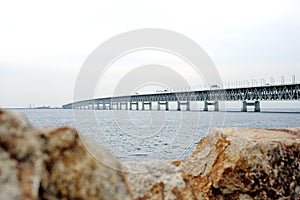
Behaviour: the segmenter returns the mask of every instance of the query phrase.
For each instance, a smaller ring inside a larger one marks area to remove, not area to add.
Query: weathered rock
[[[274,130],[248,129],[229,128],[215,130],[200,141],[196,149],[188,160],[182,164],[182,168],[185,174],[191,179],[191,183],[196,195],[200,199],[300,199],[300,129],[280,129]]]
[[[40,190],[42,191],[41,197],[47,199],[65,198],[68,199],[105,199],[109,200],[114,199],[131,199],[126,185],[126,181],[124,175],[121,170],[121,165],[104,149],[98,146],[104,159],[110,159],[115,162],[108,166],[100,162],[90,155],[80,140],[76,131],[69,128],[62,127],[62,128],[42,130],[44,131],[41,135],[42,140],[42,151],[46,156],[44,160],[45,168],[42,178],[42,182]]]
[[[178,162],[174,163],[167,161],[147,161],[142,162],[130,162],[124,163],[127,169],[125,169],[131,172],[127,174],[128,185],[133,193],[133,198],[136,200],[170,200],[174,199],[183,200],[190,200],[197,199],[190,184],[188,179],[184,175],[181,171],[181,169],[177,166]]]
[[[48,129],[38,130],[33,128],[24,118],[6,111],[0,110],[0,199],[110,199],[131,199],[131,195],[128,189],[125,177],[121,169],[120,163],[101,147],[97,145],[97,149],[94,153],[100,161],[91,156],[84,146],[75,130],[65,127],[54,129]],[[89,143],[88,145],[92,146],[95,144]]]
[[[103,148],[83,138],[79,138],[76,130],[65,127],[57,128],[37,129],[33,127],[21,116],[0,109],[0,199],[110,199],[133,199],[137,200],[146,199],[215,199],[300,199],[300,129],[273,129],[268,130],[256,129],[216,129],[200,141],[196,149],[187,161],[155,161],[127,163],[123,166]],[[84,145],[88,145],[92,155],[86,149]],[[125,174],[122,170],[129,171]]]
[[[24,118],[19,115],[6,112],[7,111],[0,110],[0,199],[38,199],[38,192],[41,172],[42,170],[42,163],[40,145],[37,139],[38,131],[33,128]]]

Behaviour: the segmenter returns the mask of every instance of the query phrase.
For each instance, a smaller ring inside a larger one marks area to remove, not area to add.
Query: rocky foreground
[[[274,129],[270,130],[254,129],[238,129],[234,128],[222,129],[217,129],[213,131],[200,141],[196,149],[188,159],[184,161],[134,162],[121,164],[102,147],[98,145],[93,155],[88,152],[74,129],[64,127],[52,129],[37,129],[31,126],[24,117],[0,109],[0,199],[121,199],[256,199],[300,199],[300,129]]]

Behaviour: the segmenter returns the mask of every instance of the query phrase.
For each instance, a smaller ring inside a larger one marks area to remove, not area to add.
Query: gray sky
[[[13,1],[0,1],[0,107],[26,107],[30,104],[58,106],[72,101],[75,81],[81,66],[87,57],[98,45],[117,34],[139,28],[160,28],[172,30],[185,35],[199,44],[209,55],[217,67],[222,78],[225,82],[239,80],[247,80],[264,78],[268,80],[273,76],[278,83],[281,75],[285,76],[286,82],[291,81],[291,77],[294,73],[298,82],[300,81],[300,1],[237,1],[185,1],[180,3],[172,1],[87,1],[50,1],[46,3],[41,1]],[[136,56],[127,61],[127,64],[133,63],[138,64],[140,57]],[[153,54],[152,56],[158,61],[165,56]],[[108,95],[110,91],[104,91],[102,95]]]

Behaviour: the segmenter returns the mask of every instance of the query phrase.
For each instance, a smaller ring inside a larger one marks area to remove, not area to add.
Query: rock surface
[[[109,161],[109,166],[103,164],[90,155],[79,138],[78,134],[74,129],[66,128],[47,129],[39,130],[32,127],[23,117],[6,111],[0,110],[0,199],[105,199],[109,200],[114,199],[131,199],[131,194],[128,189],[126,179],[121,169],[120,163],[101,147],[97,146],[98,152],[94,152],[98,157],[103,155],[103,160]]]
[[[176,163],[169,162],[167,161],[163,162],[159,161],[146,161],[142,162],[130,162],[124,163],[127,169],[125,169],[132,173],[126,173],[129,187],[133,193],[133,200],[148,200],[153,199],[166,200],[178,199],[197,200],[195,195],[188,179],[184,175],[181,170]]]
[[[67,127],[55,128],[37,129],[31,126],[26,119],[19,115],[9,112],[0,109],[0,199],[110,199],[130,199],[139,200],[158,199],[162,200],[169,199],[294,199],[300,199],[300,129],[240,129],[236,128],[216,129],[200,141],[196,149],[186,161],[163,161],[129,162],[122,165],[103,148],[79,136],[75,130]],[[93,153],[93,157],[84,146],[89,145],[89,150]]]
[[[38,135],[38,131],[31,127],[27,121],[23,117],[1,110],[0,111],[0,199],[37,199],[41,172],[42,170],[42,155],[40,149],[40,144],[37,139]]]
[[[274,130],[226,128],[213,131],[199,142],[198,146],[189,159],[182,164],[182,168],[184,172],[190,179],[195,193],[199,199],[300,199],[300,129],[272,129]]]

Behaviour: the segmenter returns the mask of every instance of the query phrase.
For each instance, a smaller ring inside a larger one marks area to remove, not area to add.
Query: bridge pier
[[[100,103],[102,104],[102,109],[100,110],[111,110],[112,106],[111,107],[111,103],[107,102]]]
[[[177,104],[177,111],[181,111],[181,105],[186,105],[186,111],[190,111],[190,102],[189,101],[185,102],[182,102],[178,101]]]
[[[247,112],[247,106],[254,106],[254,112],[260,112],[260,102],[258,101],[253,102],[249,102],[243,101],[242,103],[242,107],[241,111],[243,112]]]
[[[125,105],[125,110],[128,110],[128,103],[126,102],[120,102],[120,110],[122,110],[122,106]]]
[[[157,109],[160,110],[161,110],[161,106],[160,108],[161,105],[165,105],[165,110],[168,111],[169,109],[169,104],[166,100],[166,102],[162,102],[158,101],[158,105]]]
[[[136,105],[136,110],[139,110],[139,102],[138,101],[136,102],[129,102],[130,106],[130,110],[132,110],[132,105]]]
[[[208,111],[208,107],[209,105],[213,105],[214,107],[214,111],[219,111],[219,102],[217,101],[212,102],[204,101],[204,107],[203,111]]]
[[[109,103],[111,104],[111,109],[114,110],[114,106],[116,105],[116,109],[119,110],[119,103],[117,102],[113,102]]]
[[[99,110],[103,110],[104,108],[105,107],[103,102],[102,102],[98,104],[98,108]]]
[[[149,105],[149,110],[152,110],[152,102],[150,101],[148,102],[144,102],[143,100],[142,105],[142,110],[145,110],[145,105]]]
[[[109,103],[105,103],[105,106],[106,110],[112,110],[112,105],[110,101]]]

